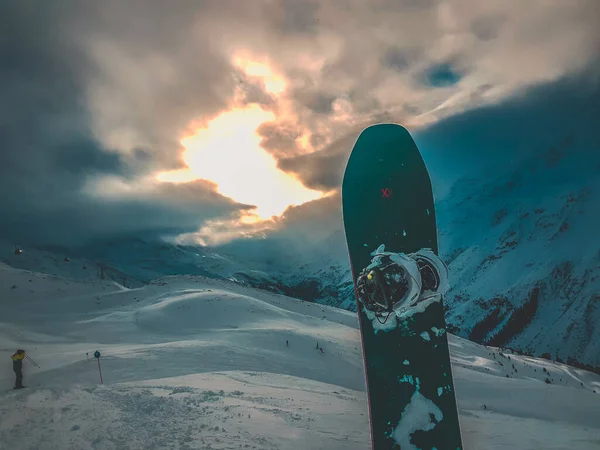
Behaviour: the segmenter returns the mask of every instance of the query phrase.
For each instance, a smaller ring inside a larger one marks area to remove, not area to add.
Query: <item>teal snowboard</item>
[[[349,158],[343,179],[342,194],[343,218],[357,301],[366,377],[373,450],[401,449],[454,450],[463,449],[451,369],[443,306],[443,292],[437,291],[445,276],[439,265],[436,221],[432,188],[428,172],[419,151],[407,130],[396,124],[381,124],[366,128],[360,135]]]

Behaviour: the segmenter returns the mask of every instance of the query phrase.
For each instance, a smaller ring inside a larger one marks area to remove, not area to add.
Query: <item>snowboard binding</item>
[[[373,254],[372,262],[360,273],[357,282],[358,299],[367,310],[379,315],[404,312],[425,300],[435,296],[440,296],[447,291],[448,283],[448,270],[446,264],[434,253],[429,249],[423,249],[410,254],[386,252],[383,244]]]

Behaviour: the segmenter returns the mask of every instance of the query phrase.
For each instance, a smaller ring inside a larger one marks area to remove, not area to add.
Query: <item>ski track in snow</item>
[[[188,276],[168,277],[139,289],[126,289],[114,282],[70,279],[16,269],[0,266],[0,383],[6,388],[0,395],[0,450],[9,449],[316,449],[349,450],[369,448],[370,439],[358,323],[355,313],[296,300],[223,281]],[[583,450],[600,449],[600,376],[552,362],[501,352],[449,335],[454,377],[465,449],[520,449]],[[424,420],[397,424],[393,438],[410,449],[410,431],[428,426],[430,418],[425,399],[414,398],[404,411]],[[42,367],[38,370],[26,362],[24,366],[26,390],[12,391],[14,379],[9,356],[20,346]],[[100,385],[93,350],[101,350],[104,385]],[[432,329],[427,331],[439,336],[444,330]],[[325,350],[323,355],[315,348],[316,342]]]

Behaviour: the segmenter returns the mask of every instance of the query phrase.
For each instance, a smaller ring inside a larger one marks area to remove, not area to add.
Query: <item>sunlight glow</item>
[[[301,204],[322,197],[323,193],[305,188],[298,180],[278,169],[275,158],[260,146],[261,138],[256,131],[260,125],[275,118],[272,112],[265,111],[256,105],[245,107],[223,113],[208,123],[207,127],[199,130],[193,135],[182,139],[181,143],[184,147],[183,159],[187,165],[188,169],[160,173],[157,178],[161,182],[183,183],[198,179],[210,180],[218,185],[218,192],[240,203],[257,206],[254,211],[256,218],[244,217],[246,223],[281,215],[288,206]]]
[[[233,58],[233,64],[245,73],[247,76],[261,78],[263,82],[266,91],[271,94],[281,94],[286,89],[287,85],[283,77],[279,76],[267,65],[253,60],[247,57],[240,55],[238,55]]]

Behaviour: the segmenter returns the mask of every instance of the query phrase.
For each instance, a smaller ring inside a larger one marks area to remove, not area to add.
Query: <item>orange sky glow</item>
[[[276,119],[275,114],[254,104],[237,107],[223,112],[209,122],[205,128],[197,129],[194,134],[183,137],[180,141],[184,149],[182,157],[188,168],[159,173],[156,180],[163,182],[184,183],[199,179],[209,180],[217,184],[219,193],[240,203],[256,206],[252,212],[241,219],[247,223],[267,220],[273,216],[280,216],[288,206],[297,205],[323,197],[324,193],[307,188],[293,176],[278,169],[275,158],[260,146],[261,138],[257,131],[261,125]],[[278,95],[286,89],[286,83],[282,76],[276,74],[265,64],[237,56],[233,58],[233,64],[249,76],[262,78],[266,91],[273,95]]]

